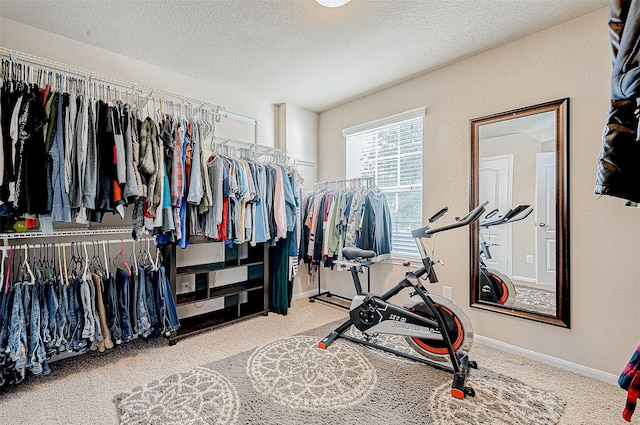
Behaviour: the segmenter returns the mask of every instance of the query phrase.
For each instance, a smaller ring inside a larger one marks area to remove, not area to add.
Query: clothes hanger
[[[5,260],[7,256],[7,251],[6,253],[7,247],[3,245],[2,250],[2,257],[0,267],[0,292],[2,291],[4,283],[5,272],[4,271]]]
[[[105,263],[105,269],[104,267],[106,279],[110,277],[109,265],[110,263],[107,259],[107,246],[108,242],[105,240],[103,240],[103,251]]]
[[[63,273],[65,284],[67,286],[69,286],[68,272],[67,268],[66,251],[65,247],[61,245],[62,254],[61,269],[61,273]]]
[[[13,253],[14,249],[11,245],[9,248],[8,267],[5,283],[5,295],[8,294],[10,283],[11,273],[11,269],[13,257]]]
[[[147,239],[147,251],[146,251],[148,258],[148,260],[151,266],[153,271],[157,270],[156,264],[150,252],[150,239]]]
[[[136,242],[134,238],[132,241],[132,250],[130,258],[131,260],[131,256],[133,257],[134,269],[137,273],[138,266],[135,250],[135,244]]]
[[[27,243],[24,246],[25,256],[24,263],[23,261],[22,268],[23,272],[26,271],[30,280],[30,284],[33,285],[35,282],[35,277],[29,264],[28,247]]]
[[[123,252],[124,244],[123,240],[121,240],[121,242],[120,251],[116,255],[113,260],[113,266],[117,268],[116,260],[121,257],[124,266],[127,270],[128,276],[131,276],[131,270],[127,262]]]
[[[86,244],[86,242],[83,242],[84,256],[85,261],[84,262],[84,269],[82,275],[84,277],[86,277],[88,273],[89,267],[88,254]]]

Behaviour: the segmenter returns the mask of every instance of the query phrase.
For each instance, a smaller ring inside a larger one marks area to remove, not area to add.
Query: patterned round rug
[[[231,425],[236,423],[240,407],[240,399],[235,387],[221,374],[208,368],[199,367],[184,373],[172,375],[161,380],[152,382],[143,386],[132,389],[130,393],[121,396],[117,400],[120,422],[124,424],[174,424],[189,425],[202,424]]]
[[[377,378],[375,370],[365,356],[353,346],[340,340],[331,346],[332,350],[321,350],[317,348],[318,338],[306,336],[295,336],[290,338],[279,340],[258,349],[248,358],[247,373],[256,391],[282,405],[293,408],[320,410],[331,408],[345,408],[360,403],[369,395],[376,385]]]

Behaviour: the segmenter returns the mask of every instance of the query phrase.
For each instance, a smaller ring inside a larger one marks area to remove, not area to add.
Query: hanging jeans
[[[138,283],[137,272],[137,268],[131,268],[131,274],[128,279],[129,285],[129,314],[131,323],[133,338],[137,338],[139,333],[138,327],[137,312],[137,298],[138,294],[137,291]]]
[[[91,342],[94,342],[95,338],[95,319],[93,313],[91,294],[89,283],[90,278],[88,275],[84,275],[78,278],[78,286],[83,314],[83,326],[81,336],[83,339],[87,339]]]
[[[69,301],[69,307],[68,314],[71,334],[70,335],[69,343],[74,351],[80,351],[84,349],[86,345],[86,341],[82,337],[82,333],[84,326],[84,313],[82,307],[80,288],[80,280],[78,276],[73,276],[68,287],[69,293],[68,299]]]
[[[68,318],[68,286],[64,284],[64,278],[60,275],[57,279],[55,286],[58,297],[58,309],[56,312],[57,333],[54,346],[56,347],[58,353],[61,353],[70,350],[69,343],[69,338],[70,334]]]
[[[147,303],[146,292],[146,288],[145,271],[142,267],[138,267],[137,276],[138,281],[137,290],[137,302],[136,309],[138,333],[141,337],[146,338],[151,334],[151,325]]]
[[[176,308],[164,265],[160,266],[158,273],[158,292],[160,295],[158,305],[161,311],[159,315],[162,319],[162,333],[168,336],[172,332],[177,330],[180,326],[179,320],[177,316]]]
[[[110,329],[107,323],[107,313],[105,309],[102,280],[101,277],[96,274],[92,274],[92,279],[95,285],[96,296],[96,300],[98,312],[100,319],[100,327],[102,331],[102,335],[104,342],[104,348],[109,349],[113,348],[114,344],[111,338]],[[101,347],[100,343],[98,347],[100,351],[104,351],[99,348]]]
[[[157,282],[157,279],[154,279],[156,277],[157,273],[153,271],[148,267],[144,269],[145,275],[145,285],[147,306],[151,325],[151,332],[150,337],[155,340],[159,334],[159,322],[157,309],[155,292],[153,284],[154,280]]]
[[[116,284],[113,276],[110,276],[105,279],[104,283],[106,290],[106,308],[108,328],[112,339],[115,344],[122,344],[122,329],[120,323],[120,317],[118,309],[118,296],[116,288]]]
[[[14,293],[12,310],[11,315],[11,324],[8,347],[12,361],[15,363],[14,367],[19,375],[18,381],[21,382],[24,378],[27,361],[27,334],[25,314],[23,299],[23,295],[24,283],[18,283],[14,285]]]
[[[43,364],[46,360],[46,355],[43,342],[40,334],[41,326],[40,292],[42,287],[42,282],[39,278],[33,285],[28,285],[25,289],[25,293],[30,296],[29,328],[28,341],[29,352],[28,353],[28,367],[31,373],[35,375],[39,375],[43,373]],[[50,372],[47,367],[46,375]],[[28,300],[28,295],[24,300]]]
[[[122,338],[125,343],[133,340],[133,335],[129,307],[129,276],[127,272],[121,269],[117,269],[116,276],[116,286],[118,290],[118,302],[122,331]]]
[[[14,291],[12,286],[9,290],[5,292],[4,288],[1,294],[0,311],[0,365],[4,364],[3,360],[8,347],[8,344],[10,329],[9,329],[11,314],[12,313],[8,307],[12,305],[11,301]]]
[[[102,353],[105,349],[104,341],[100,319],[98,313],[96,306],[97,300],[96,288],[92,279],[92,274],[86,274],[85,278],[90,291],[90,306],[94,323],[95,337],[91,345],[91,350],[95,350],[97,349]]]

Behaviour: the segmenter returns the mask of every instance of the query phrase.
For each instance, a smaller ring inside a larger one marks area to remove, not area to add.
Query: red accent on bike
[[[460,390],[461,389],[452,388],[451,391],[451,395],[456,398],[460,399],[464,399],[464,391]]]
[[[455,352],[459,349],[462,344],[464,337],[464,331],[462,326],[458,318],[447,308],[434,303],[434,307],[440,307],[444,311],[448,313],[454,320],[456,326],[457,334],[457,338],[452,344],[453,351]],[[425,343],[421,338],[417,337],[411,337],[416,344],[427,351],[439,355],[445,355],[449,353],[446,347],[440,348],[433,347]],[[411,311],[415,311],[415,307]]]
[[[508,289],[505,283],[501,280],[500,283],[501,283],[502,291],[502,296],[498,301],[498,303],[502,305],[503,304],[507,301],[509,295],[508,290]]]

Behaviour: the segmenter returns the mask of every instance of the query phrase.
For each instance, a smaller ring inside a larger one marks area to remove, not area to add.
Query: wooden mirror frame
[[[479,228],[477,220],[470,227],[470,265],[470,306],[477,308],[563,327],[570,328],[569,243],[569,98],[558,100],[483,117],[470,120],[471,138],[470,193],[470,209],[476,208],[479,201],[479,132],[480,126],[505,120],[551,111],[555,111],[556,121],[556,279],[556,316],[539,314],[534,312],[514,309],[480,300],[478,280],[479,276]]]

